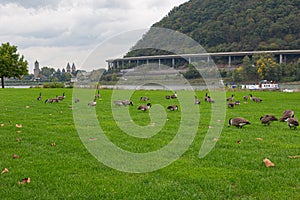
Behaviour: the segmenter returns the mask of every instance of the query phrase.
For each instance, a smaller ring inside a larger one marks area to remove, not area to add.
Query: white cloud
[[[32,73],[33,61],[38,60],[43,67],[45,65],[57,68],[65,67],[68,62],[75,62],[77,67],[81,65],[90,52],[100,43],[116,34],[126,31],[149,27],[163,17],[174,7],[186,2],[186,0],[146,0],[142,1],[138,0],[50,0],[46,1],[30,0],[5,0],[0,2],[0,43],[9,42],[14,45],[18,46],[20,53],[23,54],[29,63],[30,71]]]

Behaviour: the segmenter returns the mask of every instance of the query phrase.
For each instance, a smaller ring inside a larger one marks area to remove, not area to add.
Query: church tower
[[[34,79],[40,78],[39,77],[40,70],[39,67],[39,62],[36,60],[34,63]]]

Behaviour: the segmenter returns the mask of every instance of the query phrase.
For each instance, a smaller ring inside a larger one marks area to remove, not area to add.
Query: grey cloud
[[[53,8],[57,6],[61,0],[42,0],[44,1],[36,0],[2,0],[0,4],[3,4],[14,3],[21,6],[25,8],[34,8],[49,7],[53,7]]]

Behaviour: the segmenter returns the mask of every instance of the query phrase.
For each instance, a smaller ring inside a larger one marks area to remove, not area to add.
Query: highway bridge
[[[293,55],[300,56],[300,50],[272,50],[268,51],[252,51],[230,52],[207,53],[192,54],[188,54],[166,55],[145,56],[135,57],[129,57],[110,59],[106,60],[109,69],[114,68],[124,68],[125,65],[131,65],[138,66],[142,64],[148,64],[151,62],[156,62],[160,66],[164,61],[164,65],[167,61],[171,67],[175,68],[177,60],[186,60],[190,65],[193,61],[197,61],[200,59],[209,63],[213,59],[216,57],[224,57],[228,59],[228,66],[230,67],[232,63],[232,59],[237,57],[252,56],[255,54],[272,54],[278,58],[278,62],[281,63],[285,61],[288,55]]]

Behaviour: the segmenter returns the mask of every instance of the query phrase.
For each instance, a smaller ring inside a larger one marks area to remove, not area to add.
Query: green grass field
[[[200,159],[198,155],[204,138],[209,126],[211,105],[203,101],[205,91],[196,91],[197,95],[201,100],[201,106],[194,105],[191,98],[191,112],[200,109],[200,119],[198,131],[189,149],[176,161],[164,168],[149,173],[126,173],[107,167],[90,154],[83,144],[76,130],[73,118],[72,95],[72,89],[1,89],[0,96],[0,126],[0,170],[7,168],[10,172],[0,175],[0,199],[7,199],[300,199],[300,158],[289,158],[288,156],[300,155],[300,128],[291,131],[285,122],[274,122],[269,126],[262,125],[259,120],[260,116],[267,114],[273,114],[279,119],[284,109],[291,109],[295,111],[295,117],[300,118],[299,93],[261,92],[253,92],[253,95],[261,97],[264,101],[260,103],[251,102],[245,103],[241,99],[245,95],[249,95],[249,91],[236,91],[227,92],[227,96],[235,94],[235,100],[241,100],[241,105],[237,106],[233,109],[226,108],[226,117],[223,130],[213,150],[205,157]],[[97,100],[96,112],[101,126],[107,137],[115,144],[128,151],[140,153],[154,151],[163,147],[169,143],[176,134],[181,118],[181,108],[176,112],[165,111],[168,120],[160,132],[156,135],[148,139],[136,138],[126,134],[117,126],[111,114],[111,102],[112,90],[101,90],[101,100]],[[132,119],[136,124],[144,126],[151,122],[148,112],[143,113],[137,110],[140,96],[149,96],[153,104],[161,104],[163,109],[171,103],[178,104],[177,100],[167,101],[164,97],[167,91],[135,91],[131,98],[135,106],[130,107],[121,107],[117,109],[129,109]],[[229,117],[243,117],[249,120],[252,124],[240,129],[233,127],[227,127]],[[43,95],[43,100],[60,95],[65,91],[66,99],[61,102],[50,104],[35,100],[41,91]],[[267,168],[263,162],[263,158],[269,158],[276,166]],[[18,181],[30,176],[31,182],[26,184],[18,184]],[[13,159],[13,154],[17,154],[21,158]],[[22,128],[17,128],[15,124],[22,124]],[[82,102],[87,109],[93,109]],[[51,147],[52,142],[57,145]],[[184,94],[179,91],[178,95]],[[16,140],[22,138],[21,142]]]

